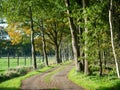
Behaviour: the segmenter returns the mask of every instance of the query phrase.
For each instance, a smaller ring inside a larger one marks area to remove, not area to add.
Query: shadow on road
[[[27,89],[22,89],[11,87],[9,88],[0,88],[0,90],[25,90]],[[58,90],[60,89],[56,89],[52,88],[54,89],[38,89],[41,90]],[[26,90],[30,90],[32,89],[28,89]]]
[[[3,87],[5,88],[0,88],[0,90],[21,90],[18,88],[11,87],[7,88]]]

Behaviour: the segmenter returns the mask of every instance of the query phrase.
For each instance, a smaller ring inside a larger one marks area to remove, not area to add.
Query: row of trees
[[[55,0],[57,1],[51,0],[2,0],[1,5],[1,17],[5,17],[7,20],[9,25],[8,28],[8,32],[14,43],[15,41],[15,34],[18,39],[17,38],[16,43],[30,41],[30,37],[31,39],[31,44],[32,58],[34,62],[34,66],[35,70],[37,68],[36,63],[35,53],[35,49],[39,51],[43,50],[44,53],[45,63],[48,67],[48,61],[46,52],[50,50],[50,51],[54,50],[56,55],[56,61],[57,63],[61,63],[62,61],[60,53],[61,52],[66,50],[67,52],[66,56],[70,56],[72,52],[71,47],[70,49],[71,44],[69,43],[72,43],[73,52],[76,69],[76,71],[81,71],[85,73],[87,75],[91,73],[92,72],[90,68],[96,65],[99,65],[99,69],[100,75],[101,77],[103,73],[103,62],[106,67],[106,62],[111,62],[115,60],[116,69],[118,77],[119,79],[119,64],[117,60],[118,58],[119,60],[119,45],[120,31],[119,33],[120,25],[119,26],[120,18],[120,8],[119,6],[120,2],[117,0],[111,1],[113,0],[71,0],[73,1],[67,0]],[[67,42],[69,44],[64,44]],[[68,47],[67,49],[65,48]]]
[[[116,53],[115,47],[114,40],[120,38],[118,37],[114,38],[113,35],[117,35],[118,33],[118,32],[116,33],[113,27],[116,26],[114,27],[119,27],[119,25],[115,26],[113,22],[120,23],[114,18],[118,18],[112,14],[118,15],[120,12],[119,13],[120,8],[118,6],[119,1],[115,1],[113,2],[112,0],[108,1],[101,1],[103,0],[97,1],[83,0],[78,2],[77,0],[76,2],[77,6],[76,11],[77,9],[79,10],[79,14],[78,18],[76,18],[77,12],[76,14],[72,11],[74,10],[69,9],[72,5],[72,4],[69,0],[65,0],[66,6],[68,8],[67,10],[67,14],[69,15],[68,19],[72,37],[72,43],[74,55],[74,58],[77,71],[85,71],[83,72],[87,75],[90,74],[90,64],[94,62],[93,60],[99,60],[100,72],[100,76],[102,76],[103,70],[102,63],[104,58],[105,60],[107,55],[105,57],[104,53],[105,53],[109,54],[106,51],[111,49],[111,47],[112,46],[112,50],[115,62],[117,75],[118,75],[118,78],[120,78],[119,71],[119,65],[117,59],[117,54],[120,52]],[[83,57],[83,59],[80,59],[79,61],[79,57]],[[110,30],[110,35],[108,32],[109,28]],[[75,23],[75,19],[78,19],[76,21]],[[80,30],[81,28],[80,33],[79,32],[79,28]],[[73,15],[73,17],[69,16],[72,15]],[[78,35],[77,33],[79,33],[79,37]],[[111,45],[110,44],[110,40],[111,41]],[[74,13],[75,14],[75,18],[74,15]],[[120,30],[118,28],[116,29]],[[115,34],[113,33],[114,31],[115,33]],[[80,43],[80,45],[77,44]],[[82,65],[84,67],[81,67]],[[118,43],[120,42],[115,42]],[[80,48],[81,50],[78,49]],[[108,12],[109,10],[109,14]],[[83,39],[83,43],[82,41]],[[109,56],[111,56],[110,54]],[[81,66],[79,66],[80,64]],[[111,39],[110,38],[111,36]],[[80,52],[81,51],[83,52]],[[80,54],[81,53],[83,54]],[[82,60],[84,61],[81,61]]]
[[[33,1],[31,0],[29,3],[29,0],[23,1],[24,0],[19,0],[19,2],[14,0],[10,1],[3,1],[2,4],[2,9],[4,14],[3,17],[6,17],[7,21],[8,21],[9,25],[7,28],[9,35],[11,38],[11,42],[14,44],[25,43],[30,41],[30,37],[31,39],[31,44],[32,58],[34,62],[34,68],[36,69],[37,67],[35,53],[35,48],[36,50],[41,52],[41,47],[42,47],[44,55],[45,61],[45,63],[48,67],[47,51],[48,48],[51,53],[53,49],[54,48],[56,55],[56,62],[61,64],[62,60],[60,57],[60,48],[61,42],[63,38],[63,34],[64,35],[68,33],[69,35],[69,32],[65,30],[65,31],[63,30],[67,27],[66,26],[63,20],[65,18],[61,17],[58,20],[57,18],[59,17],[54,17],[53,19],[54,14],[51,16],[47,16],[49,15],[44,16],[44,14],[49,14],[49,12],[43,12],[47,7],[51,7],[51,5],[51,4],[56,5],[52,2],[48,1]],[[52,45],[52,46],[47,45],[47,44],[48,43]],[[42,6],[46,6],[45,8]],[[36,9],[38,10],[40,11],[36,11]],[[60,15],[58,14],[60,16],[61,16],[62,12]],[[9,5],[9,9],[8,7]],[[53,8],[49,8],[51,9]],[[12,9],[12,13],[11,11]],[[43,17],[42,15],[43,13]],[[47,41],[47,43],[45,42]],[[41,44],[42,41],[42,45]],[[41,46],[39,46],[40,44]],[[47,4],[48,3],[50,4]],[[47,46],[47,49],[46,47]]]

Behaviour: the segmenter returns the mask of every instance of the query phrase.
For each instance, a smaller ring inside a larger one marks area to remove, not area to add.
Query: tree
[[[29,22],[30,20],[31,35],[31,45],[32,59],[34,62],[34,66],[33,64],[35,70],[37,67],[35,53],[34,37],[34,30],[33,26],[34,28],[33,19],[33,3],[35,3],[31,0],[30,3],[28,0],[22,1],[24,0],[20,0],[20,2],[16,1],[17,0],[13,0],[11,1],[4,1],[4,7],[5,5],[4,10],[6,11],[5,15],[8,21],[8,23],[24,22],[25,24],[25,22]],[[8,5],[9,7],[10,8],[7,7]]]
[[[34,28],[33,19],[33,15],[32,17],[33,13],[32,15],[32,9],[30,5],[29,7],[29,11],[30,17],[30,21],[31,25],[30,23],[31,27],[31,47],[32,55],[32,59],[34,62],[34,69],[37,69],[37,66],[35,53],[35,49],[34,36],[34,30],[33,26]]]
[[[85,40],[85,65],[84,72],[87,76],[89,73],[89,66],[88,63],[89,65],[87,58],[88,60],[88,55],[87,54],[88,50],[87,46],[88,42],[87,40],[88,28],[86,27],[87,25],[87,16],[84,16],[85,28],[85,35],[86,33]],[[87,6],[88,1],[87,0],[83,0],[83,12],[86,13],[86,10],[85,10]]]
[[[72,14],[72,13],[70,9],[69,10],[70,6],[70,1],[69,0],[65,0],[65,6],[66,4],[68,18],[70,30],[71,31],[71,35],[72,39],[71,37],[72,41],[72,46],[73,50],[74,58],[76,69],[76,71],[80,71],[79,62],[78,60],[79,52],[77,40],[77,31],[73,21],[73,18],[69,16]]]
[[[39,26],[41,31],[42,39],[42,45],[44,57],[45,61],[45,65],[48,66],[48,60],[46,48],[46,42],[45,37],[45,33],[44,29],[45,31],[43,24],[43,20],[40,21],[39,19]]]
[[[112,48],[115,62],[116,66],[116,69],[118,78],[120,78],[119,66],[118,65],[117,58],[115,50],[114,43],[113,32],[112,19],[112,10],[113,4],[112,6],[113,2],[114,1],[110,0],[110,4],[109,13],[109,22],[110,26],[111,40]]]
[[[54,19],[48,20],[46,22],[46,27],[45,34],[47,34],[47,36],[48,36],[50,40],[49,39],[49,43],[53,45],[55,48],[56,59],[57,63],[61,63],[62,61],[60,58],[60,54],[59,49],[60,51],[60,46],[64,32],[63,29],[64,31],[65,26],[64,22],[62,22],[53,18]]]

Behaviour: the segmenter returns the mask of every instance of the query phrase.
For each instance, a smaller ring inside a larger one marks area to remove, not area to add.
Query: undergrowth
[[[120,81],[117,77],[113,75],[114,76],[108,75],[100,77],[99,75],[95,75],[87,76],[82,73],[78,72],[76,72],[75,68],[71,70],[68,75],[68,78],[75,83],[84,88],[86,89],[84,90],[120,90]]]

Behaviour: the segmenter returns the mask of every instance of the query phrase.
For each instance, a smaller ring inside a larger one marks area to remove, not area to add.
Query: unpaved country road
[[[67,75],[69,71],[73,68],[73,65],[67,65],[64,67],[65,68],[61,70],[55,74],[51,76],[51,82],[48,82],[50,83],[44,81],[45,76],[46,76],[51,72],[57,69],[58,68],[60,67],[56,67],[46,72],[39,75],[36,75],[26,79],[22,81],[22,83],[21,90],[23,89],[26,90],[51,90],[56,88],[60,90],[84,90],[84,89],[70,81],[69,79],[68,81]]]

